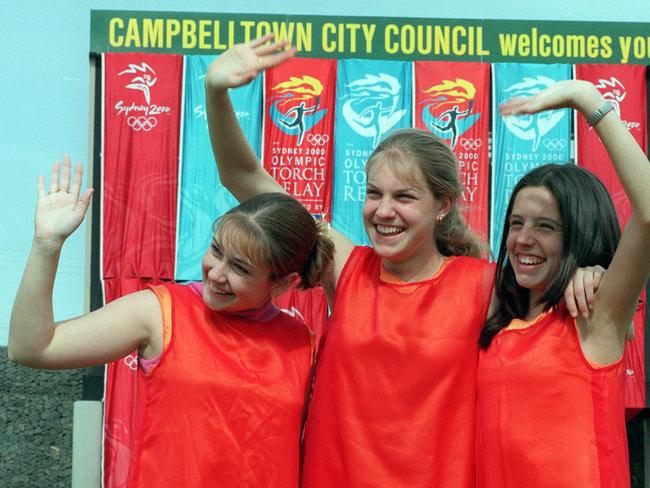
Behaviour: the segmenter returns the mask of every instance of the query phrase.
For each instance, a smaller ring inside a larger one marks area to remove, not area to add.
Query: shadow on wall
[[[43,371],[22,367],[8,361],[6,347],[0,347],[0,485],[9,488],[69,488],[71,483],[73,402],[82,398],[83,370]]]
[[[630,462],[631,488],[643,488],[647,485],[644,484],[644,422],[650,421],[647,410],[636,417],[627,423],[628,443]]]

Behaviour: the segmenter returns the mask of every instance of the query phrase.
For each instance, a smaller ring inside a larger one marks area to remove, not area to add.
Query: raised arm
[[[283,188],[264,170],[242,131],[229,98],[228,90],[247,84],[264,70],[280,64],[292,57],[295,53],[294,49],[284,50],[288,43],[284,41],[267,44],[272,38],[271,34],[245,44],[238,44],[218,56],[209,67],[205,78],[208,127],[213,150],[222,183],[240,202],[264,192],[284,192]]]
[[[633,213],[624,231],[613,259],[594,297],[594,307],[592,315],[581,323],[581,343],[589,358],[601,362],[612,362],[622,353],[625,336],[637,305],[638,297],[648,278],[650,271],[650,185],[650,164],[646,156],[630,133],[624,126],[614,110],[610,110],[594,127],[607,151],[617,174],[630,201]],[[517,100],[503,107],[502,113],[529,113],[561,107],[573,107],[587,117],[603,106],[605,100],[596,88],[587,81],[574,80],[560,82],[527,101]]]
[[[213,150],[222,183],[240,202],[264,192],[287,192],[261,166],[241,129],[228,95],[228,89],[238,87],[248,83],[263,70],[279,65],[294,56],[295,52],[293,48],[286,50],[288,41],[271,42],[274,35],[269,34],[248,43],[236,45],[218,56],[208,69],[206,76],[206,96],[208,127]],[[335,244],[335,255],[332,273],[328,274],[327,282],[322,283],[331,299],[338,277],[354,246],[352,242],[339,232],[331,228],[330,236]]]
[[[136,349],[161,348],[162,322],[160,308],[154,295],[151,291],[140,292],[120,299],[95,312],[56,325],[53,318],[52,292],[61,249],[67,237],[75,231],[83,220],[90,203],[92,189],[88,189],[80,196],[82,177],[82,165],[76,166],[72,180],[70,158],[66,155],[62,167],[58,162],[54,164],[50,181],[50,190],[46,194],[44,177],[40,176],[38,186],[38,199],[35,217],[35,230],[30,255],[15,299],[10,322],[8,353],[11,360],[23,365],[43,369],[63,369],[83,367],[100,364],[122,357]]]

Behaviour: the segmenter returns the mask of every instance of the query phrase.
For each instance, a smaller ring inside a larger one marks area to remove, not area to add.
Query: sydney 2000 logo
[[[604,98],[612,103],[617,114],[621,119],[624,125],[630,130],[640,130],[642,124],[638,121],[632,121],[624,120],[623,117],[621,107],[627,95],[627,91],[622,82],[613,76],[608,79],[603,78],[599,79],[596,85]]]
[[[158,80],[157,72],[148,64],[144,62],[138,64],[129,64],[127,68],[117,74],[126,81],[125,88],[139,92],[144,100],[144,104],[133,101],[129,104],[120,99],[114,107],[118,115],[126,116],[127,124],[132,130],[148,132],[155,128],[158,123],[158,116],[162,114],[169,114],[172,109],[168,106],[163,106],[152,102],[152,93]]]

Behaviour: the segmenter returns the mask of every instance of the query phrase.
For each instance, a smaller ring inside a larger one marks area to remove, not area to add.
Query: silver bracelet
[[[589,125],[589,126],[593,127],[601,121],[607,113],[614,109],[614,104],[610,101],[605,101],[600,107],[588,116],[586,117],[586,121]]]

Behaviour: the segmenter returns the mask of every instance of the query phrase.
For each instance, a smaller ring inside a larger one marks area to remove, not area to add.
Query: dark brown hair
[[[279,278],[296,271],[300,276],[301,280],[298,286],[304,289],[316,286],[329,267],[333,259],[334,245],[322,227],[298,201],[288,195],[281,193],[264,193],[253,197],[230,210],[215,222],[217,240],[234,248],[249,258],[256,265],[268,265],[271,269],[271,278]]]
[[[558,272],[539,302],[544,304],[544,311],[557,306],[563,298],[563,293],[577,268],[598,265],[607,268],[611,262],[620,238],[620,229],[611,197],[600,180],[588,171],[571,164],[548,164],[534,169],[523,177],[514,188],[508,204],[498,257],[495,281],[495,292],[500,304],[493,316],[488,318],[480,336],[479,343],[481,347],[487,349],[495,335],[515,318],[525,318],[529,309],[529,290],[518,285],[514,271],[508,259],[506,243],[510,228],[509,220],[517,194],[525,187],[545,187],[553,194],[559,209],[563,234],[562,257]]]

